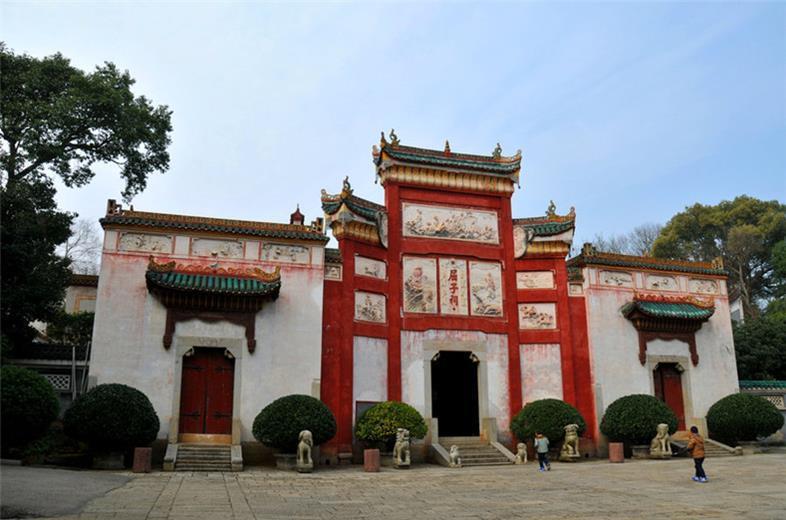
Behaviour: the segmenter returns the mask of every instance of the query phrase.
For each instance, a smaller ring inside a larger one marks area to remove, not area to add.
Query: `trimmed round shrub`
[[[752,441],[760,437],[766,437],[778,431],[784,425],[784,418],[776,407],[772,403],[761,397],[743,393],[738,393],[724,397],[711,406],[707,415],[707,424],[711,438],[715,439],[733,446],[739,441]]]
[[[314,446],[319,445],[331,439],[336,433],[337,428],[335,418],[329,408],[320,400],[310,396],[294,394],[282,397],[274,401],[264,408],[255,418],[252,431],[255,438],[266,445],[277,449],[284,453],[295,453],[297,448],[299,433],[303,430],[311,430]]]
[[[600,430],[613,442],[626,442],[631,445],[648,445],[657,432],[657,424],[664,423],[669,426],[669,433],[675,433],[678,423],[678,419],[672,410],[662,401],[652,395],[640,394],[634,394],[619,398],[609,405],[601,421]]]
[[[66,412],[64,419],[64,428],[67,435],[86,443],[94,450],[105,451],[122,451],[130,448],[148,446],[156,439],[160,425],[159,419],[148,397],[139,390],[123,384],[103,384],[95,387],[78,398]]]
[[[404,428],[409,430],[411,438],[421,439],[426,435],[427,429],[424,419],[416,409],[405,403],[397,401],[386,401],[375,405],[365,411],[357,421],[355,428],[355,436],[359,439],[371,444],[376,444],[390,449],[395,442],[397,428]]]
[[[538,431],[549,438],[551,446],[557,446],[564,439],[565,433],[564,426],[571,424],[577,424],[579,428],[578,434],[582,435],[586,429],[586,422],[578,410],[569,404],[559,399],[543,399],[529,402],[515,415],[511,423],[510,429],[520,441],[533,439]]]
[[[48,380],[36,372],[16,366],[3,366],[0,372],[0,389],[1,401],[0,405],[2,426],[2,441],[4,447],[14,447],[36,439],[46,433],[51,423],[57,418],[60,407],[59,400],[53,387]]]

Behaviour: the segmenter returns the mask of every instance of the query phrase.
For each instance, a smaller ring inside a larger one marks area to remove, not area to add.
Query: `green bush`
[[[542,399],[528,403],[514,416],[510,428],[517,438],[522,441],[533,439],[536,433],[540,432],[548,438],[552,447],[556,447],[564,439],[565,433],[564,426],[576,423],[579,427],[578,434],[582,435],[586,429],[586,422],[577,409],[561,400],[557,399]]]
[[[420,413],[410,405],[396,401],[386,401],[375,405],[365,411],[357,421],[355,428],[355,437],[371,444],[379,445],[384,448],[390,448],[394,443],[398,427],[409,430],[411,438],[423,438],[428,431],[424,420]]]
[[[664,423],[668,425],[670,433],[675,433],[678,423],[678,419],[672,410],[663,402],[654,396],[642,394],[634,394],[619,398],[609,405],[601,421],[600,430],[613,442],[626,442],[632,445],[648,445],[657,432],[657,424]]]
[[[137,389],[121,384],[104,384],[97,386],[78,398],[67,411],[64,418],[64,426],[66,434],[88,444],[92,450],[122,451],[134,447],[146,446],[156,439],[160,425],[158,417],[148,397]]]
[[[310,396],[297,394],[282,397],[274,401],[264,408],[255,418],[252,431],[255,438],[266,445],[280,450],[285,453],[292,453],[296,451],[300,431],[308,429],[312,433],[314,445],[319,445],[331,439],[336,433],[336,421],[331,411],[323,402]]]
[[[60,407],[58,398],[54,389],[47,379],[33,371],[14,366],[3,366],[0,372],[0,389],[1,401],[0,405],[2,426],[2,441],[4,449],[20,445],[33,440],[46,433],[50,424],[57,418]]]
[[[707,423],[710,437],[733,446],[739,441],[752,441],[759,437],[765,437],[774,433],[784,425],[784,418],[778,410],[772,403],[761,397],[749,394],[739,393],[724,397],[711,406],[707,415]]]

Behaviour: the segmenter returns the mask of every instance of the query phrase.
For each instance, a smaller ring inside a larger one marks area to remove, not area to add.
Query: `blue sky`
[[[298,202],[309,220],[320,214],[319,189],[337,192],[348,174],[357,195],[382,202],[383,190],[375,184],[370,150],[382,130],[395,129],[403,144],[441,149],[447,137],[454,152],[490,153],[498,140],[507,155],[523,149],[522,187],[513,197],[514,217],[543,214],[551,198],[562,213],[576,206],[578,242],[603,233],[622,233],[641,223],[662,222],[694,202],[713,204],[740,194],[786,201],[786,3],[778,3],[356,3],[138,3],[3,3],[0,9],[0,36],[15,52],[43,56],[59,51],[84,70],[110,60],[138,80],[134,91],[174,110],[170,171],[150,178],[148,189],[132,202],[138,210],[284,222]],[[87,188],[59,191],[60,206],[93,220],[102,216],[107,198],[118,198],[123,184],[107,166]]]

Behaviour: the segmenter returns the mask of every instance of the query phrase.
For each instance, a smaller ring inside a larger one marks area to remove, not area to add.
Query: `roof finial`
[[[353,192],[351,185],[349,181],[349,176],[347,175],[343,181],[342,191],[341,193],[341,197],[344,198],[351,196]]]
[[[550,200],[550,203],[547,209],[546,214],[547,217],[555,217],[556,215],[556,206],[553,200]]]
[[[395,133],[394,129],[391,129],[389,136],[391,140],[391,145],[394,146],[398,146],[400,142],[399,139]]]
[[[500,159],[502,155],[502,149],[500,144],[499,141],[496,145],[492,154],[493,159]]]
[[[386,139],[385,136],[384,131],[381,131],[380,146],[381,148],[386,146],[388,144]]]
[[[445,143],[445,148],[444,150],[445,154],[450,154],[451,152],[450,145],[448,140],[446,140]]]

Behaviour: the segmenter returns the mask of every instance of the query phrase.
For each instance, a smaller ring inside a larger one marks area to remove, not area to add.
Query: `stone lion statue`
[[[663,423],[657,425],[657,431],[656,436],[652,439],[650,447],[650,455],[658,457],[670,457],[672,453],[670,441],[669,428],[667,424]]]
[[[453,444],[450,448],[449,457],[449,463],[450,467],[461,467],[461,460],[458,446]]]
[[[299,435],[299,439],[297,449],[297,467],[298,471],[308,471],[313,468],[313,461],[311,455],[313,444],[313,438],[312,433],[308,430],[302,430]]]
[[[564,442],[561,451],[561,456],[572,457],[570,458],[580,457],[579,449],[578,424],[569,424],[564,427],[565,433]]]
[[[527,461],[527,451],[525,443],[517,443],[517,450],[515,458],[515,464],[525,464]]]
[[[409,467],[410,463],[410,432],[404,428],[397,428],[396,441],[393,451],[394,465],[400,468]]]

